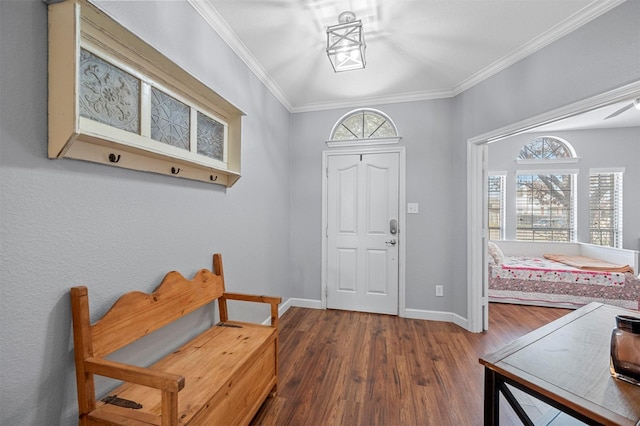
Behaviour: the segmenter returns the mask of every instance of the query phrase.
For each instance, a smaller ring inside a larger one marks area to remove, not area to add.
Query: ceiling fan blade
[[[633,107],[634,105],[634,103],[633,102],[628,105],[619,109],[603,119],[606,120],[614,117],[620,114]]]

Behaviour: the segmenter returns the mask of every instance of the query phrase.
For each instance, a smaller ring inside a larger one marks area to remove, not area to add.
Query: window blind
[[[565,174],[556,173],[548,174],[518,171],[516,182],[516,240],[569,242],[575,241],[576,219],[576,174],[571,173]]]
[[[622,248],[622,208],[623,204],[622,179],[622,172],[592,172],[590,174],[589,200],[590,216],[590,243],[599,245]]]
[[[488,236],[490,240],[497,240],[504,239],[505,229],[505,187],[506,175],[489,175],[488,180]]]

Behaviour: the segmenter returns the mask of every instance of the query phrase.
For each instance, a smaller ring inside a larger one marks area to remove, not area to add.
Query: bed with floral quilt
[[[516,303],[577,308],[593,301],[640,311],[640,279],[629,265],[616,265],[582,256],[546,255],[535,256],[529,255],[508,255],[494,256],[494,249],[490,247],[488,260],[489,301],[496,302]],[[564,263],[551,259],[559,259]],[[596,266],[590,268],[591,263]]]

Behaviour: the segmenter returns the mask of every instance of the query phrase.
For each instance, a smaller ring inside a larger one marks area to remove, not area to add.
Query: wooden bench
[[[248,424],[268,396],[274,395],[277,387],[278,341],[278,308],[281,298],[225,292],[222,258],[216,253],[213,258],[213,272],[205,269],[200,270],[191,281],[174,271],[168,273],[154,293],[130,292],[122,296],[101,319],[91,325],[87,287],[75,287],[71,289],[71,298],[79,411],[79,424],[165,425],[225,425]],[[190,341],[147,368],[107,360],[106,356],[184,316],[218,299],[220,322],[195,337]],[[227,300],[236,300],[271,304],[271,326],[228,320]],[[100,401],[96,401],[94,375],[105,376],[125,382]]]

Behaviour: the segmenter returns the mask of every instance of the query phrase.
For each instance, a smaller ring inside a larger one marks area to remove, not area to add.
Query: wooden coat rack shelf
[[[231,187],[240,178],[241,122],[243,112],[86,0],[68,0],[49,4],[49,118],[48,158],[71,158],[142,171],[146,171],[222,185]]]

